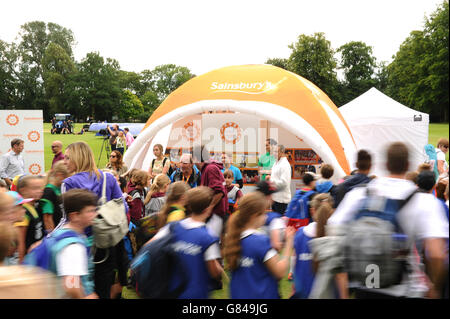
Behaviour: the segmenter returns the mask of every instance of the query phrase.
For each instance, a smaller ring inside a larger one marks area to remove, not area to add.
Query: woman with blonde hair
[[[146,216],[157,213],[161,210],[165,202],[165,196],[168,188],[170,184],[170,178],[165,174],[158,174],[154,179],[151,186],[149,191],[146,196],[144,201],[145,209],[145,214]]]
[[[115,151],[112,151],[109,158],[109,162],[107,163],[106,168],[114,171],[118,173],[119,176],[127,172],[128,170],[127,166],[125,165],[124,165],[122,153],[118,150],[113,150]]]
[[[92,150],[87,143],[80,141],[71,144],[66,148],[64,162],[68,171],[72,175],[64,180],[61,188],[63,193],[73,188],[86,189],[92,192],[101,198],[103,183],[106,183],[106,201],[119,198],[123,199],[121,190],[114,176],[110,173],[104,173],[97,168]],[[104,261],[95,265],[94,277],[95,291],[101,299],[109,299],[111,287],[114,282],[114,269],[118,269],[120,282],[122,286],[127,284],[126,272],[127,262],[123,240],[121,240],[116,246],[104,249],[97,248],[94,257],[94,262]],[[92,229],[89,227],[84,231],[88,237],[88,241],[92,244],[93,238]],[[57,228],[65,222],[65,215]]]
[[[227,265],[232,272],[232,277],[230,285],[231,298],[236,299],[248,298],[255,299],[279,299],[278,282],[286,275],[289,264],[288,256],[292,255],[293,239],[296,230],[292,227],[288,227],[286,231],[286,242],[284,248],[284,256],[280,258],[276,250],[272,247],[268,236],[257,231],[265,222],[267,201],[263,194],[259,192],[255,192],[244,195],[239,202],[239,211],[233,214],[229,219],[225,236],[223,254]]]

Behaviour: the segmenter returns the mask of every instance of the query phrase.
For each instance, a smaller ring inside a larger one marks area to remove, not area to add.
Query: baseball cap
[[[430,191],[434,186],[436,183],[435,175],[433,171],[423,171],[418,175],[417,179],[417,183],[418,187],[426,191]]]
[[[279,191],[278,190],[270,181],[265,181],[265,180],[263,181],[259,181],[256,185],[256,190],[261,192],[265,195],[267,196],[272,194]]]
[[[14,204],[15,206],[27,203],[33,201],[33,199],[32,198],[24,199],[18,192],[14,191],[7,191],[9,192],[5,192],[14,199]]]

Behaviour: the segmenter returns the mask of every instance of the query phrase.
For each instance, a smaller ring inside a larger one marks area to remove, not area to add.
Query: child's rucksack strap
[[[384,208],[378,211],[374,211],[370,209],[370,202],[372,198],[373,194],[367,186],[366,188],[366,196],[362,206],[358,213],[355,216],[355,220],[361,217],[365,216],[369,216],[378,217],[390,221],[394,225],[397,232],[402,232],[400,226],[397,221],[397,215],[400,210],[413,198],[416,193],[422,192],[418,189],[416,189],[408,195],[405,199],[401,200],[397,200],[386,197],[381,197],[385,203]],[[396,208],[393,215],[390,219],[386,213],[386,216],[381,216],[380,211],[384,211],[385,211],[389,204],[389,202],[395,202]]]
[[[51,258],[52,258],[50,266],[52,271],[56,273],[56,255],[66,247],[71,244],[77,243],[83,245],[86,249],[87,256],[89,256],[89,248],[86,243],[86,241],[82,238],[75,231],[71,230],[62,229],[56,231],[57,233],[51,235],[49,239],[53,241],[51,248],[50,246],[51,252]]]

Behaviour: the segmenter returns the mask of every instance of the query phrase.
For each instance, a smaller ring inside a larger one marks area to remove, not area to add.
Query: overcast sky
[[[429,17],[444,0],[313,0],[307,1],[267,0],[164,0],[158,1],[140,0],[4,0],[0,7],[0,39],[11,43],[18,34],[21,24],[36,20],[56,23],[73,31],[77,43],[74,49],[75,58],[78,62],[89,52],[98,51],[100,55],[118,60],[122,70],[139,72],[146,69],[152,69],[158,65],[171,63],[187,67],[197,75],[225,66],[247,64],[262,64],[269,58],[287,58],[290,53],[288,45],[294,42],[300,34],[312,35],[316,32],[324,32],[334,49],[350,41],[362,41],[373,48],[373,53],[378,61],[390,61],[411,31],[423,29],[425,16]]]

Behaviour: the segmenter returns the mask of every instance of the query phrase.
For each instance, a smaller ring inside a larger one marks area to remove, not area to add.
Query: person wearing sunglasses
[[[437,166],[439,174],[439,178],[444,178],[448,176],[448,164],[446,160],[446,153],[448,152],[449,144],[449,140],[444,138],[440,138],[437,144],[436,152],[437,158]]]
[[[128,167],[124,164],[122,155],[120,151],[116,150],[115,150],[113,151],[112,151],[109,158],[109,162],[107,163],[106,168],[115,171],[120,176],[128,171]]]

